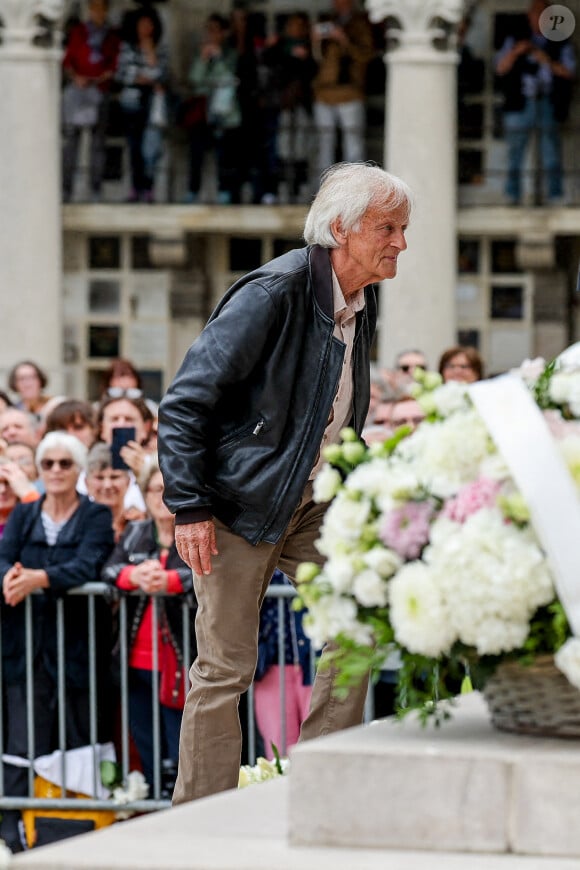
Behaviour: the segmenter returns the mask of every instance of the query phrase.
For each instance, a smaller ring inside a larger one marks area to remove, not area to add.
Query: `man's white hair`
[[[323,173],[319,190],[311,206],[305,222],[304,237],[307,244],[317,244],[326,248],[335,248],[339,246],[332,232],[331,224],[339,218],[344,232],[350,232],[359,229],[361,219],[370,206],[374,204],[387,206],[394,210],[400,207],[406,208],[409,218],[412,205],[412,193],[407,184],[397,177],[387,172],[380,167],[371,163],[340,163],[332,166]]]

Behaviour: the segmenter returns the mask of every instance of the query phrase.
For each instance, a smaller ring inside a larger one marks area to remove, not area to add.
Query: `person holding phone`
[[[342,130],[342,158],[348,162],[359,162],[365,159],[364,137],[365,131],[365,80],[367,67],[374,54],[373,34],[367,15],[356,8],[356,0],[333,0],[331,13],[323,16],[312,28],[312,41],[314,58],[318,63],[318,71],[313,81],[314,104],[313,110],[318,139],[318,171],[321,175],[336,159],[337,130]]]
[[[129,472],[129,484],[124,499],[124,511],[135,510],[134,519],[147,510],[137,479],[145,464],[146,454],[142,445],[146,443],[153,420],[151,413],[142,398],[129,398],[125,396],[121,398],[108,397],[100,404],[97,419],[97,427],[99,435],[99,441],[109,446],[112,450],[112,467]],[[87,493],[86,477],[83,473],[79,480],[78,487],[80,492]]]

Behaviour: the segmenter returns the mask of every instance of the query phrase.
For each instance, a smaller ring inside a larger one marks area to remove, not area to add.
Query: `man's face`
[[[107,444],[111,444],[112,440],[112,429],[118,427],[129,427],[134,426],[136,431],[136,441],[141,443],[146,436],[144,421],[138,409],[129,401],[121,398],[120,400],[112,402],[104,409],[102,422],[101,435],[102,440]]]
[[[342,234],[333,227],[336,239],[341,243],[341,254],[342,266],[352,278],[359,289],[365,285],[396,277],[398,255],[408,247],[405,238],[408,218],[408,209],[404,205],[394,209],[387,205],[371,205],[360,221],[359,229]]]
[[[378,425],[391,426],[391,416],[393,403],[389,401],[384,401],[377,404],[373,418],[373,424]]]
[[[399,372],[404,375],[409,375],[411,379],[415,368],[421,368],[424,370],[427,368],[425,359],[420,353],[409,352],[401,355],[397,363],[397,368]]]
[[[21,442],[35,447],[37,442],[37,438],[26,413],[17,409],[8,409],[1,414],[0,419],[0,437],[8,443]]]
[[[391,413],[391,425],[395,429],[403,425],[409,426],[414,430],[417,426],[424,419],[425,415],[419,403],[414,399],[402,400],[394,404]]]
[[[4,454],[11,460],[21,467],[31,482],[37,481],[38,476],[35,461],[35,457],[34,450],[30,447],[23,443],[8,444]]]

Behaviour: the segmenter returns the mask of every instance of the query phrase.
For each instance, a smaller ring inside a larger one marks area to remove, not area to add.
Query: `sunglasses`
[[[69,470],[73,467],[74,463],[73,459],[68,458],[60,459],[55,459],[43,458],[40,462],[40,466],[43,471],[47,471],[52,469],[55,465],[64,470]]]
[[[143,394],[141,389],[137,388],[129,388],[125,389],[118,387],[109,387],[107,390],[107,395],[112,398],[123,398],[136,399],[142,397]]]
[[[409,373],[414,372],[415,368],[419,368],[424,370],[424,366],[419,364],[412,364],[414,365],[406,364],[401,364],[398,366],[398,370],[405,373]]]

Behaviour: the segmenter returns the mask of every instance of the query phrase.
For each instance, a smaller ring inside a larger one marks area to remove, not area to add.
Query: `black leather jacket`
[[[333,336],[334,322],[331,264],[328,250],[317,246],[294,250],[270,262],[236,282],[221,300],[198,339],[194,342],[159,408],[159,457],[165,484],[165,501],[179,523],[194,522],[215,516],[251,543],[276,542],[284,532],[301,497],[318,454],[339,381],[346,346]],[[376,324],[376,302],[373,286],[365,288],[366,306],[357,315],[353,357],[354,389],[352,427],[361,432],[369,405],[369,351]]]

